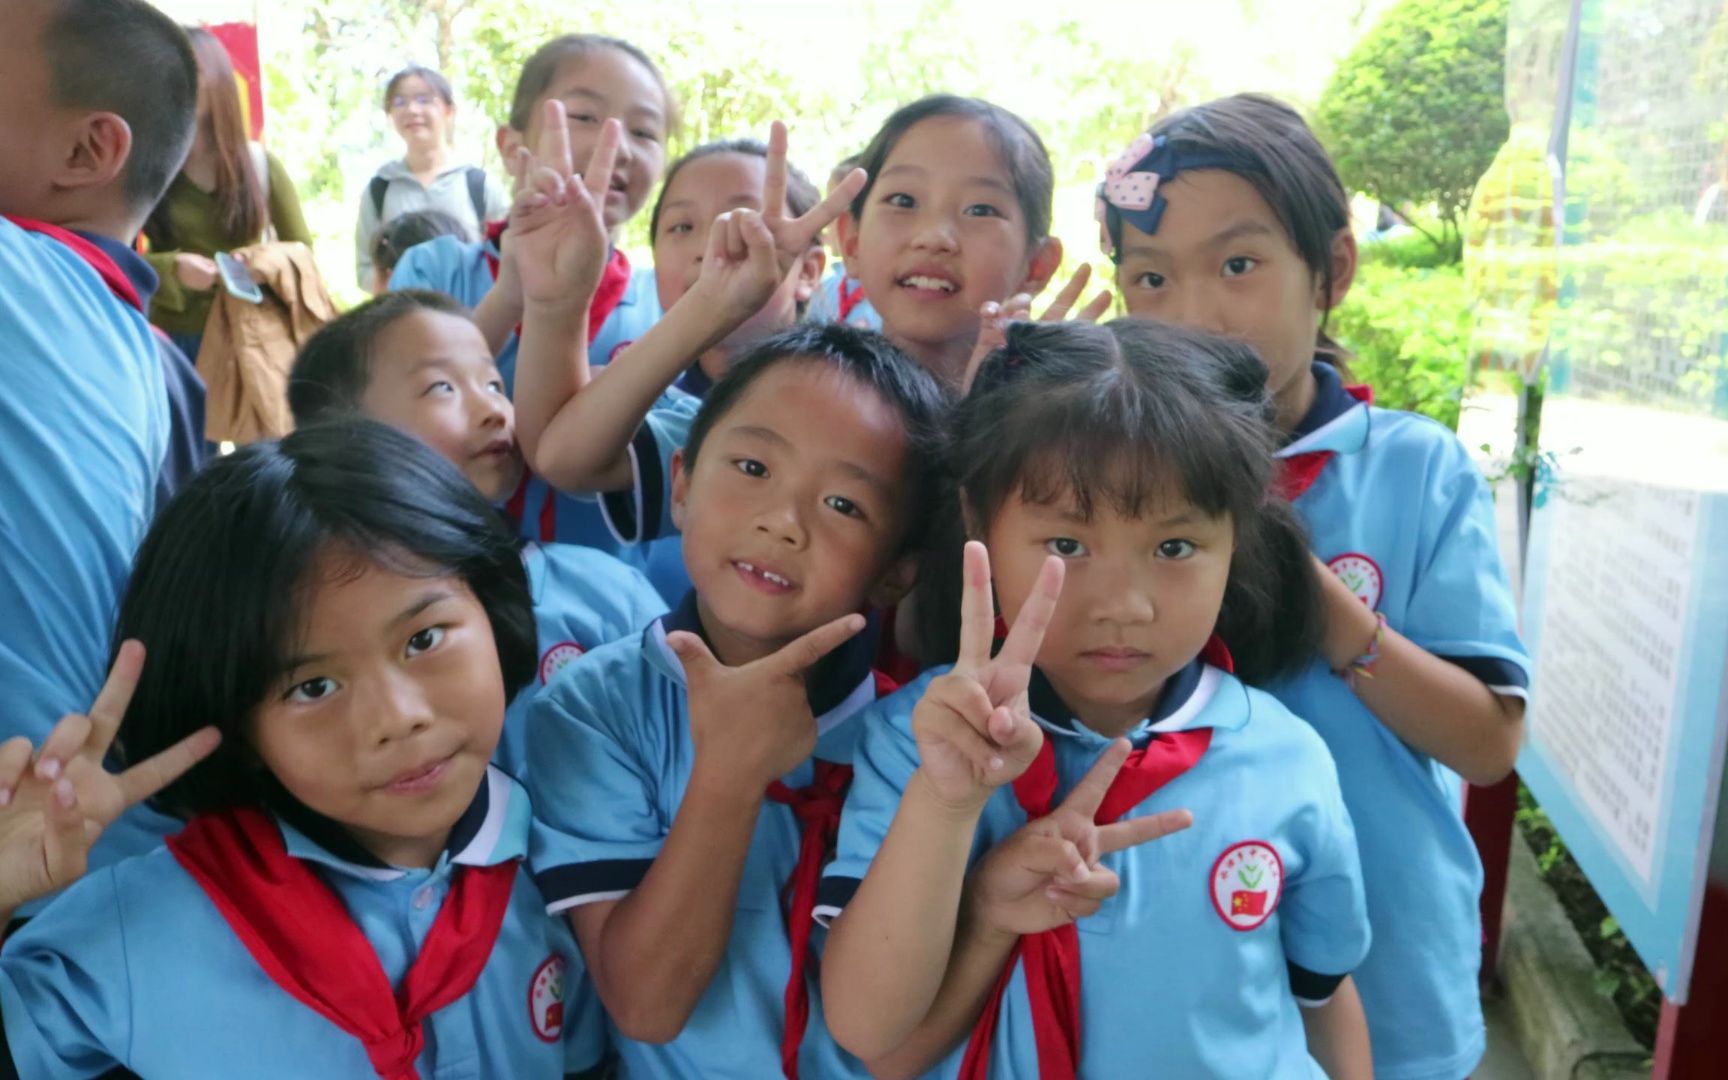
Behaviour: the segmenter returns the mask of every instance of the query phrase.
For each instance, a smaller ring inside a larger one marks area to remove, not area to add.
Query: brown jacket
[[[316,330],[336,317],[337,311],[323,283],[309,248],[304,243],[260,243],[234,252],[246,260],[265,295],[260,305],[233,296],[218,286],[196,365],[207,386],[206,435],[209,440],[241,443],[280,437],[293,429],[286,393],[287,378],[298,350]]]

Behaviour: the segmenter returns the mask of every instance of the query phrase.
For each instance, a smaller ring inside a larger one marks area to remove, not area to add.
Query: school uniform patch
[[[1352,592],[1372,611],[1378,611],[1383,597],[1384,586],[1382,572],[1376,561],[1363,553],[1350,552],[1337,556],[1326,564]]]
[[[546,1042],[555,1042],[563,1032],[566,962],[562,956],[554,954],[545,959],[536,970],[530,982],[528,993],[528,1004],[530,1020],[537,1037]]]
[[[1284,872],[1281,857],[1270,843],[1252,840],[1239,842],[1225,849],[1213,865],[1209,879],[1209,887],[1214,908],[1227,925],[1238,931],[1251,931],[1265,923],[1275,910],[1281,897]]]
[[[564,641],[554,645],[545,652],[541,659],[539,667],[539,681],[544,686],[563,668],[585,653],[583,647],[572,641]]]

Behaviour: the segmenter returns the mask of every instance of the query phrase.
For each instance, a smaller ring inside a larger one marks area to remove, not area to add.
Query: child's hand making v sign
[[[19,737],[0,744],[0,935],[16,907],[65,887],[83,875],[90,846],[121,813],[166,787],[214,750],[221,738],[214,728],[204,728],[166,750],[118,774],[109,773],[102,763],[117,733],[142,668],[144,649],[135,641],[121,646],[107,681],[87,714],[69,714],[55,726],[33,757],[29,740]]]
[[[725,338],[762,308],[823,228],[840,215],[865,182],[858,169],[804,216],[790,217],[786,211],[787,132],[777,121],[770,134],[763,211],[733,210],[715,222],[697,283],[645,334],[623,351],[602,377],[591,378],[586,349],[585,303],[576,306],[566,291],[591,269],[595,281],[605,253],[603,237],[585,262],[563,254],[592,241],[590,216],[599,221],[598,202],[578,196],[550,211],[528,210],[529,236],[516,236],[515,251],[527,298],[517,376],[518,437],[533,468],[553,486],[572,493],[629,489],[634,480],[627,446],[648,412],[697,356]],[[535,170],[563,171],[567,163],[559,157],[560,125],[547,124],[547,145],[534,158]],[[611,160],[599,161],[616,136],[603,137],[586,174],[603,191]],[[547,305],[535,305],[531,280],[544,282]],[[543,240],[534,238],[543,221],[558,223]],[[564,170],[564,190],[573,185]]]
[[[1113,744],[1053,812],[1028,823],[966,871],[979,818],[996,790],[1020,777],[1038,754],[1044,738],[1027,702],[1031,672],[1062,589],[1063,562],[1049,557],[999,652],[991,656],[995,625],[988,555],[981,543],[966,546],[960,651],[954,669],[932,681],[911,718],[920,761],[860,889],[834,924],[824,958],[823,987],[829,1026],[843,1046],[866,1060],[877,1075],[915,1075],[939,1060],[972,1028],[1019,936],[1049,930],[1092,913],[1120,887],[1117,876],[1099,863],[1103,855],[1185,829],[1192,821],[1187,811],[1174,811],[1099,827],[1093,817],[1129,752],[1126,739]]]

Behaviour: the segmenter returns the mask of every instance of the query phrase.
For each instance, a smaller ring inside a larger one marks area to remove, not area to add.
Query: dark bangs
[[[1266,488],[1270,473],[1271,435],[1252,404],[1224,414],[1191,390],[1195,355],[1218,370],[1241,369],[1241,379],[1265,378],[1264,369],[1252,351],[1222,339],[1137,320],[1121,320],[1104,326],[1017,324],[1010,331],[1007,346],[985,361],[973,393],[959,409],[956,453],[959,486],[979,521],[990,521],[1012,494],[1042,506],[1067,503],[1089,520],[1101,506],[1128,517],[1140,517],[1171,501],[1184,500],[1209,516],[1242,518]],[[992,389],[1012,381],[1014,392],[996,401]]]
[[[1103,510],[1134,518],[1148,518],[1182,501],[1215,518],[1229,514],[1236,544],[1215,630],[1234,655],[1237,672],[1249,683],[1298,672],[1310,661],[1323,630],[1317,582],[1305,532],[1289,504],[1271,493],[1276,439],[1264,365],[1252,349],[1237,342],[1148,321],[1123,318],[1098,327],[1083,323],[1013,324],[1004,345],[984,361],[969,395],[956,410],[948,469],[952,492],[920,566],[919,640],[912,646],[925,663],[951,662],[959,632],[962,585],[961,546],[967,535],[983,536],[1005,503],[1016,494],[1031,503],[1068,507],[1088,519]]]

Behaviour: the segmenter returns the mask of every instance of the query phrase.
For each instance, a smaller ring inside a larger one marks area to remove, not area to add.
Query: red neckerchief
[[[556,491],[547,484],[538,516],[537,525],[538,538],[541,543],[556,542]],[[524,521],[528,491],[534,476],[526,467],[516,490],[505,503],[505,511],[519,527]]]
[[[791,896],[786,915],[792,967],[784,993],[785,1019],[781,1044],[783,1074],[790,1080],[797,1080],[799,1051],[809,1018],[808,988],[805,977],[817,890],[823,865],[836,844],[842,808],[853,773],[852,766],[820,760],[815,761],[813,783],[794,790],[778,780],[769,785],[765,795],[771,801],[789,806],[801,825],[801,844],[798,860],[786,887]],[[873,674],[877,699],[896,691],[898,684],[878,670]]]
[[[843,275],[839,282],[838,293],[838,321],[846,322],[854,309],[865,301],[864,289],[861,281],[856,287],[848,288],[849,278]]]
[[[374,951],[335,893],[303,863],[287,854],[278,827],[258,809],[241,808],[197,818],[166,844],[177,861],[199,883],[257,963],[287,993],[362,1042],[376,1074],[385,1080],[418,1080],[414,1063],[424,1047],[423,1020],[469,993],[488,960],[505,915],[517,871],[514,860],[487,867],[457,866],[449,893],[399,990],[391,987]]]
[[[1322,450],[1295,454],[1280,458],[1277,475],[1274,481],[1274,491],[1285,500],[1294,500],[1308,490],[1322,473],[1326,465],[1335,455],[1335,451]],[[1371,405],[1373,400],[1372,389],[1367,384],[1344,386],[1344,391],[1357,401]]]
[[[1080,945],[1075,924],[1071,922],[1050,930],[1021,937],[1014,947],[972,1033],[958,1074],[964,1080],[985,1080],[1002,1001],[1018,961],[1024,965],[1040,1080],[1072,1080],[1077,1076],[1080,1048]],[[1156,734],[1144,748],[1130,753],[1094,817],[1098,824],[1111,824],[1169,782],[1192,768],[1208,749],[1213,733],[1210,727]],[[1034,761],[1013,784],[1014,795],[1030,821],[1050,813],[1056,802],[1058,780],[1050,737],[1046,737]],[[1234,668],[1227,649],[1215,636],[1202,652],[1202,660],[1228,671]]]
[[[135,286],[110,256],[89,240],[69,230],[41,221],[6,214],[0,215],[25,231],[47,236],[65,246],[94,269],[104,283],[117,298],[142,314],[146,311]]]
[[[589,314],[588,340],[591,344],[606,320],[618,305],[628,287],[632,273],[631,263],[621,249],[613,246],[590,305]],[[501,240],[509,222],[501,221],[486,225],[485,238],[489,245],[481,250],[492,277],[495,282],[499,272],[499,258],[493,250],[501,250]]]
[[[898,685],[903,685],[918,677],[922,669],[918,660],[900,649],[896,639],[897,605],[882,609],[881,622],[881,632],[874,664],[875,669]]]

